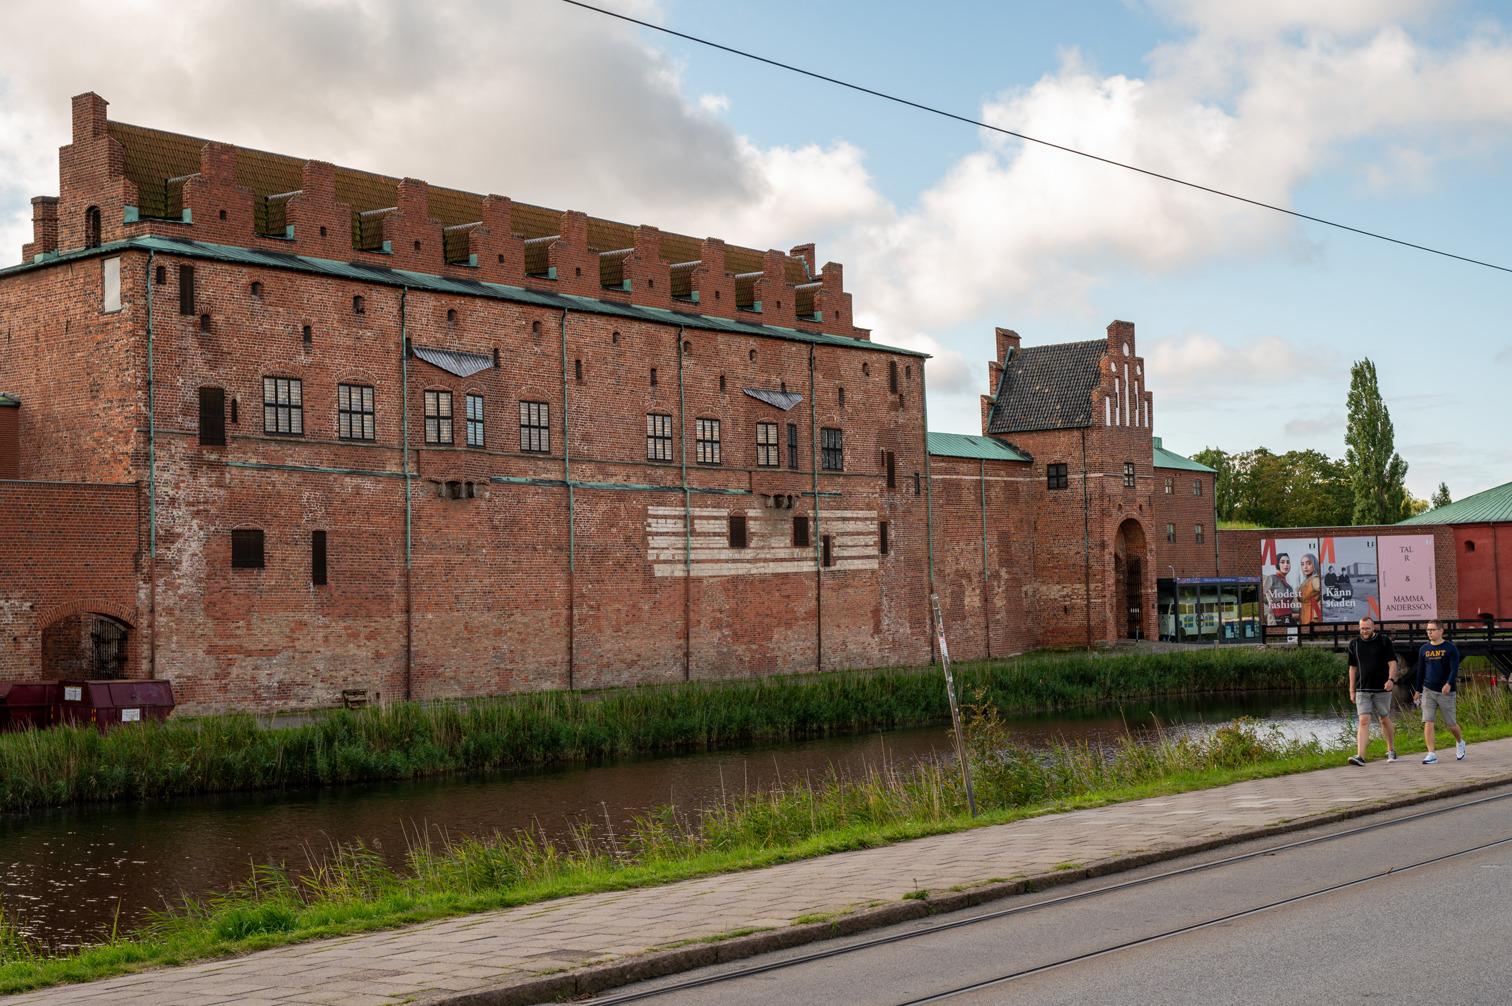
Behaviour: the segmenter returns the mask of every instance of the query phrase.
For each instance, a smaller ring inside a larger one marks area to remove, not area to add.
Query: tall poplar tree
[[[1441,482],[1429,501],[1432,509],[1437,509],[1449,505],[1452,501],[1450,492],[1445,482]]]
[[[1348,410],[1347,447],[1346,458],[1354,497],[1353,520],[1354,525],[1391,524],[1410,516],[1409,498],[1405,488],[1406,464],[1394,450],[1394,429],[1387,409],[1380,395],[1375,364],[1366,357],[1351,367],[1351,385],[1347,400]]]

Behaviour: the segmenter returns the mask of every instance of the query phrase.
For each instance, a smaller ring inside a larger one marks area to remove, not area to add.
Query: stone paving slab
[[[1512,779],[1512,739],[1472,745],[1468,759],[1424,766],[1413,756],[1391,765],[1377,759],[1364,768],[1343,767],[1052,815],[740,873],[683,881],[654,888],[574,896],[553,902],[275,949],[241,957],[2,997],[3,1006],[104,1003],[155,1006],[222,1003],[338,1003],[342,1006],[393,1006],[400,1003],[533,1003],[897,922],[1021,891],[1028,876],[1039,886],[1097,875],[1281,828],[1289,829]],[[758,935],[705,944],[709,938],[756,928]],[[904,895],[965,888],[969,894],[933,894],[926,903]],[[828,916],[829,923],[796,923],[805,917]]]

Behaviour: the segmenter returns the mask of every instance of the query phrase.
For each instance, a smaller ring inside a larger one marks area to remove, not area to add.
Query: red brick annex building
[[[1161,449],[1132,323],[1116,322],[1090,342],[1030,347],[1000,328],[980,436],[926,433],[924,357],[875,343],[854,325],[840,265],[818,266],[813,247],[760,251],[111,122],[98,95],[73,99],[73,142],[61,149],[59,195],[34,199],[34,236],[18,266],[0,271],[0,640],[0,678],[111,675],[169,678],[190,710],[334,705],[347,688],[378,698],[435,698],[924,663],[933,655],[928,595],[939,592],[954,654],[966,658],[1156,634],[1156,576],[1201,577],[1218,573],[1211,470]]]

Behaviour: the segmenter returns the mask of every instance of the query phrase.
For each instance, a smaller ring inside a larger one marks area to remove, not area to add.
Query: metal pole
[[[404,697],[407,702],[412,699],[413,655],[412,544],[412,490],[408,387],[408,371],[409,345],[407,334],[407,285],[401,288],[401,298],[399,307],[402,395],[402,434],[405,505],[405,639]]]
[[[149,617],[149,658],[148,679],[156,679],[156,607],[157,585],[156,562],[155,465],[155,393],[153,347],[153,296],[155,251],[149,251],[146,280],[146,311],[148,418],[149,508],[149,572],[150,584]]]
[[[936,637],[944,672],[952,718],[956,748],[962,771],[964,784],[971,816],[977,816],[977,812],[965,749],[962,725],[950,664],[941,609],[937,594],[931,593],[930,600],[936,627]]]

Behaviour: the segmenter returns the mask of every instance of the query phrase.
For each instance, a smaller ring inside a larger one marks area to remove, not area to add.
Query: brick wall
[[[1156,549],[1159,578],[1180,577],[1209,577],[1219,575],[1218,560],[1219,547],[1215,521],[1214,474],[1183,469],[1157,468],[1154,473],[1154,517],[1152,530],[1157,542]],[[1196,541],[1196,527],[1201,525],[1203,541]],[[1228,569],[1222,569],[1222,574],[1231,575]],[[1166,491],[1167,479],[1170,483],[1170,493]]]
[[[1482,523],[1453,526],[1454,545],[1458,575],[1458,608],[1463,618],[1474,618],[1489,614],[1498,618],[1507,618],[1512,610],[1512,537],[1506,525]]]
[[[73,483],[0,481],[0,645],[0,679],[36,679],[47,670],[43,657],[43,635],[48,628],[63,623],[76,623],[80,614],[95,613],[107,616],[128,627],[127,674],[144,675],[139,642],[145,625],[145,605],[138,604],[138,563],[142,561],[139,533],[140,499],[136,486],[81,485]]]

